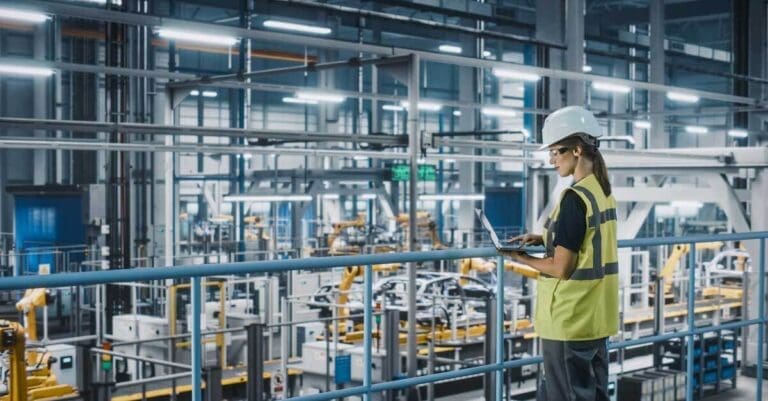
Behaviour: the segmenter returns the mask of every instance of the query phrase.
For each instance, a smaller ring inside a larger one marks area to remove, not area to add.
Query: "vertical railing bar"
[[[760,240],[759,254],[760,261],[758,269],[758,288],[759,302],[758,306],[760,323],[758,327],[758,334],[756,372],[756,400],[762,400],[762,393],[764,369],[763,370],[764,360],[765,322],[766,324],[765,307],[765,278],[766,256],[765,248],[766,242],[766,238]]]
[[[201,296],[201,277],[192,277],[191,282],[192,321],[191,354],[192,369],[191,382],[191,389],[192,401],[202,401],[202,395],[201,388],[202,382],[201,378],[202,366],[202,358],[201,353],[202,349],[201,328],[201,305],[202,301]]]
[[[363,304],[364,310],[364,353],[363,357],[364,367],[363,385],[367,391],[363,395],[363,401],[370,401],[371,396],[370,392],[372,377],[372,307],[372,291],[373,269],[371,264],[365,265],[364,278],[364,300]],[[382,332],[377,335],[381,336]]]
[[[496,401],[501,401],[502,397],[504,368],[502,366],[504,359],[504,271],[504,258],[501,254],[497,259],[497,265],[496,312],[496,348],[495,363],[499,366],[495,373],[496,377],[495,383],[496,391],[495,393]]]
[[[688,287],[688,303],[687,307],[688,311],[687,317],[689,333],[687,347],[687,366],[686,370],[688,379],[686,385],[686,401],[693,401],[694,379],[694,365],[695,321],[694,317],[695,289],[696,252],[696,244],[691,242],[688,263],[688,276],[689,280]],[[663,300],[656,300],[659,302],[663,302]]]

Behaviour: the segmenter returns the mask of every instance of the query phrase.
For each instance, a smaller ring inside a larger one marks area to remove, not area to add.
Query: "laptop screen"
[[[491,240],[496,248],[501,248],[500,242],[492,226],[484,214],[481,209],[475,209],[477,216],[481,222],[484,227],[489,233]]]

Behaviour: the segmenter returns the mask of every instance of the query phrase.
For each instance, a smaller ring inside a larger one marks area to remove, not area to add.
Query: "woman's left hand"
[[[528,257],[527,253],[522,251],[510,251],[508,252],[502,252],[502,255],[509,258],[517,261],[522,262],[524,261],[526,257]]]

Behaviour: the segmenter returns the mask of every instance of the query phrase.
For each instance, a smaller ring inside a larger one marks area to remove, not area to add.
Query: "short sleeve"
[[[561,201],[557,225],[553,243],[553,247],[560,245],[574,252],[579,252],[586,234],[586,206],[581,198],[574,192],[569,189]]]

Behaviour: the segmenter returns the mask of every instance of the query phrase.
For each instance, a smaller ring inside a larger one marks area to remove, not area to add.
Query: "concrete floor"
[[[754,378],[743,376],[739,376],[737,380],[737,388],[727,391],[704,399],[708,401],[721,401],[742,400],[747,401],[756,400],[756,381]],[[768,380],[763,380],[762,389],[764,399],[768,398]]]
[[[737,380],[737,388],[723,392],[719,394],[703,398],[702,400],[711,401],[761,401],[756,399],[756,382],[754,378],[743,376],[739,376]],[[485,401],[482,390],[473,391],[439,398],[437,398],[438,401]],[[763,380],[763,398],[768,400],[768,380]]]

